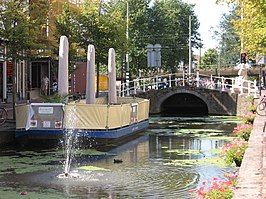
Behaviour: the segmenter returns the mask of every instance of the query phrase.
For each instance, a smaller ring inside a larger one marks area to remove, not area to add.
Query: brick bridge
[[[136,94],[137,97],[142,97],[150,100],[150,113],[153,114],[161,113],[165,111],[170,112],[174,111],[180,113],[186,113],[190,114],[197,113],[201,115],[236,115],[240,114],[246,111],[240,111],[243,109],[243,105],[248,108],[250,101],[246,99],[245,95],[240,95],[236,93],[226,92],[228,91],[213,90],[205,88],[179,87],[173,87],[157,90],[150,90],[146,92]],[[242,106],[240,108],[240,101]]]
[[[130,95],[134,95],[137,97],[145,98],[150,100],[150,113],[155,114],[172,113],[176,115],[240,115],[247,112],[247,110],[251,105],[251,98],[256,97],[258,90],[256,86],[256,82],[247,81],[239,78],[209,77],[198,77],[194,80],[187,82],[183,79],[179,79],[170,74],[164,77],[159,77],[157,76],[152,78],[136,79],[129,83],[122,85],[122,89],[120,92],[121,96]]]

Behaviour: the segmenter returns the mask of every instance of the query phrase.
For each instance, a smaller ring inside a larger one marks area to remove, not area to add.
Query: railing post
[[[121,79],[121,83],[119,88],[118,95],[120,98],[122,95],[122,81]]]
[[[122,91],[123,89],[122,93],[122,97],[126,96],[125,95],[125,83],[123,83],[122,86]]]
[[[222,75],[221,79],[222,87],[222,91],[225,91],[225,87],[224,78]]]
[[[240,93],[241,96],[243,93],[243,84],[244,80],[242,78],[241,80]]]
[[[137,80],[135,78],[133,81],[134,89],[134,93],[136,96],[137,92],[137,87],[136,89],[137,85]]]
[[[252,82],[248,81],[248,96],[250,96],[251,90],[251,83]]]
[[[211,73],[210,82],[212,86],[211,89],[215,89],[215,85],[216,87],[214,80],[213,82],[213,77]]]
[[[257,82],[258,81],[254,80],[254,98],[257,98],[257,90],[258,92]]]
[[[183,86],[185,86],[185,71],[183,69]]]
[[[198,88],[200,84],[199,83],[199,79],[200,81],[199,76],[199,70],[197,70],[196,74],[196,78],[197,86]]]
[[[172,82],[171,78],[171,74],[169,74],[169,83],[168,83],[170,88],[172,87],[171,84],[172,84],[171,80]]]
[[[146,91],[146,87],[145,82],[146,79],[143,79],[143,92],[145,92]]]
[[[235,78],[233,78],[232,81],[231,85],[232,85],[231,89],[231,93],[235,93]]]
[[[129,96],[130,94],[129,82],[126,82],[126,91],[127,91],[126,95]]]
[[[157,91],[158,89],[158,76],[155,77],[157,78],[152,80],[155,81],[154,84]]]

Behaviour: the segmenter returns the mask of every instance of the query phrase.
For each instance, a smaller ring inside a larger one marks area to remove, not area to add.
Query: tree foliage
[[[11,58],[14,60],[24,60],[31,55],[33,56],[36,49],[40,48],[41,43],[37,42],[41,40],[44,36],[42,31],[45,27],[46,23],[46,17],[42,17],[47,15],[48,7],[47,5],[49,4],[47,0],[41,0],[37,3],[31,6],[27,1],[7,0],[1,0],[0,3],[1,4],[0,11],[0,37],[6,42],[7,50],[6,58]],[[32,11],[37,9],[39,11],[38,15]]]
[[[125,41],[124,33],[121,38],[121,32],[123,32],[123,26],[120,24],[125,21],[121,18],[121,14],[112,10],[109,10],[109,6],[100,0],[96,1],[90,1],[86,2],[83,8],[79,19],[80,29],[80,38],[79,42],[80,46],[86,49],[89,44],[94,44],[96,51],[96,62],[106,65],[107,63],[107,57],[109,48],[113,48],[119,51],[119,48],[124,44],[121,42]]]
[[[74,55],[77,54],[76,49],[82,48],[86,49],[89,44],[93,44],[96,49],[96,61],[100,64],[107,65],[107,59],[108,49],[112,47],[116,50],[118,57],[123,57],[127,51],[130,55],[130,68],[131,72],[137,73],[139,69],[149,69],[147,66],[147,51],[146,47],[148,43],[159,43],[162,47],[162,68],[166,70],[171,70],[175,71],[180,61],[187,63],[188,57],[188,31],[189,16],[192,15],[192,42],[194,47],[196,47],[199,39],[199,35],[197,31],[199,24],[197,18],[194,14],[192,5],[180,1],[172,0],[159,1],[141,0],[128,0],[129,10],[129,36],[128,41],[126,35],[127,19],[126,15],[127,11],[126,2],[121,0],[113,0],[109,1],[98,0],[94,1],[85,1],[85,4],[80,7],[81,12],[72,12],[66,4],[56,20],[56,33],[54,35],[57,41],[61,35],[66,35],[70,42],[70,59],[74,60]],[[50,7],[50,0],[44,0],[36,1],[29,5],[27,1],[9,0],[0,0],[1,5],[1,17],[0,21],[2,26],[0,34],[1,38],[5,38],[8,43],[10,51],[8,52],[11,57],[29,55],[33,52],[39,52],[34,49],[45,49],[44,45],[51,45],[48,40],[46,33],[47,19]],[[58,46],[54,46],[56,54],[58,50]]]
[[[16,93],[17,92],[16,87],[16,65],[19,60],[26,60],[33,56],[36,56],[38,51],[37,50],[43,45],[39,42],[43,37],[43,29],[45,29],[47,12],[48,10],[49,0],[42,0],[38,1],[35,5],[31,5],[28,1],[8,0],[0,0],[0,34],[1,42],[3,42],[7,50],[6,49],[5,59],[11,59],[13,63],[12,73],[13,97],[13,107],[15,107]],[[33,7],[38,9],[40,13],[37,14],[33,12]],[[15,109],[13,109],[13,118],[15,118]]]
[[[229,4],[236,4],[236,12],[238,16],[238,19],[233,20],[234,27],[236,31],[240,36],[243,46],[242,52],[248,52],[249,54],[266,55],[266,33],[265,35],[266,29],[266,1],[262,0],[258,1],[259,0],[217,0],[218,3],[225,2]]]
[[[79,28],[79,24],[77,23],[77,19],[78,15],[75,11],[71,11],[68,4],[64,3],[61,14],[59,14],[56,18],[55,24],[56,28],[55,37],[59,44],[60,36],[64,35],[68,38],[69,46],[69,62],[70,60],[69,67],[69,72],[70,74],[75,71],[75,67],[74,66],[75,62],[77,59],[78,42]],[[58,52],[58,46],[55,46],[55,52]]]
[[[213,69],[217,68],[218,60],[218,54],[217,50],[213,48],[214,49],[208,49],[204,54],[201,60],[201,68],[208,69]]]
[[[232,21],[238,18],[238,17],[235,12],[235,8],[233,7],[231,11],[228,13],[223,15],[220,21],[219,26],[219,30],[218,30],[214,32],[216,41],[220,41],[219,45],[220,57],[221,57],[220,61],[222,66],[225,67],[230,67],[235,66],[238,61],[239,61],[241,48],[239,35],[235,32]]]
[[[193,6],[179,1],[171,0],[166,1],[155,1],[154,5],[151,11],[154,15],[151,17],[150,30],[151,30],[150,41],[153,42],[160,43],[163,49],[162,52],[163,59],[162,61],[164,69],[172,71],[175,71],[180,61],[184,61],[185,64],[188,63],[188,59],[189,27],[189,16],[192,16],[192,32],[191,30],[192,38],[192,43],[193,47],[197,47],[197,42],[199,42],[199,35],[197,31],[199,27],[199,23],[193,11]]]
[[[130,70],[136,73],[139,69],[147,71],[150,69],[147,65],[147,50],[146,48],[147,44],[160,44],[162,47],[161,53],[162,57],[162,69],[171,71],[175,71],[180,61],[188,62],[189,15],[192,15],[192,24],[193,46],[196,47],[199,40],[199,35],[197,31],[199,24],[197,18],[194,14],[192,5],[175,0],[155,1],[128,0],[129,8],[129,36],[128,47],[130,55]],[[126,17],[126,2],[119,0],[114,0],[119,6],[118,6]]]

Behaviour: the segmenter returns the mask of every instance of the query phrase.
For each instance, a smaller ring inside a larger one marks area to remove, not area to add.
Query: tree
[[[148,21],[149,7],[150,1],[136,0],[130,0],[128,1],[129,11],[129,37],[128,50],[130,57],[130,71],[134,74],[138,74],[139,70],[142,70],[146,68],[147,64],[146,46],[147,46],[148,37],[147,37],[149,33],[148,27],[149,19]]]
[[[188,57],[189,48],[188,50],[189,36],[189,16],[192,16],[192,29],[191,33],[192,37],[192,47],[198,47],[199,39],[200,35],[197,31],[199,27],[199,22],[193,11],[194,6],[180,1],[170,0],[164,1],[160,1],[155,1],[151,11],[152,13],[150,21],[150,38],[151,42],[161,43],[163,49],[162,51],[163,59],[162,61],[164,70],[175,71],[180,61],[184,61],[184,63],[188,63]]]
[[[218,61],[218,54],[217,50],[213,48],[214,49],[208,49],[204,54],[201,59],[201,68],[206,69],[215,69],[217,67]]]
[[[266,29],[266,5],[265,0],[258,1],[256,0],[217,0],[218,3],[225,2],[229,4],[237,4],[236,11],[238,19],[233,20],[234,27],[238,35],[240,36],[243,47],[242,52],[248,52],[248,54],[266,55],[266,33],[265,35]]]
[[[41,30],[45,27],[46,21],[42,16],[47,16],[47,5],[49,5],[49,2],[45,0],[41,0],[35,4],[31,4],[27,1],[11,0],[0,0],[0,37],[4,42],[7,48],[6,59],[11,59],[13,64],[13,73],[12,77],[13,93],[13,107],[15,107],[16,93],[16,83],[15,79],[16,75],[16,65],[19,60],[26,60],[35,55],[37,51],[36,50],[42,46],[38,41],[42,38],[41,35],[42,34]],[[39,8],[39,15],[34,15],[33,9]],[[14,110],[13,116],[15,119],[15,109]]]
[[[193,6],[179,1],[171,0],[159,1],[159,0],[151,2],[152,1],[128,0],[129,8],[129,36],[128,47],[131,59],[130,64],[130,71],[136,74],[139,69],[145,70],[146,71],[150,69],[147,65],[147,51],[146,47],[148,43],[154,44],[159,43],[162,47],[161,53],[162,55],[162,69],[171,71],[175,71],[180,61],[184,61],[187,62],[188,58],[188,53],[189,15],[192,15],[192,24],[193,46],[196,47],[198,41],[199,35],[197,32],[199,25],[197,18],[194,14],[193,10]],[[126,17],[125,5],[127,4],[124,1],[118,0],[113,0],[121,6],[119,6]]]
[[[56,17],[55,25],[56,27],[55,37],[57,41],[59,41],[61,36],[64,35],[68,38],[69,46],[69,59],[70,63],[69,68],[69,73],[71,74],[75,69],[74,65],[77,58],[77,51],[79,39],[78,40],[79,32],[79,26],[77,18],[79,13],[74,11],[71,11],[69,6],[66,2],[63,6],[62,12]],[[56,46],[56,48],[55,52],[59,51],[58,50],[58,46]]]
[[[240,53],[241,48],[239,35],[237,35],[233,26],[232,21],[233,20],[237,19],[238,17],[235,12],[235,7],[233,7],[231,11],[227,14],[223,14],[219,24],[219,29],[214,32],[215,36],[214,36],[217,41],[221,41],[219,43],[220,58],[221,65],[227,67],[235,66],[238,61],[239,61]]]
[[[114,48],[117,52],[121,51],[118,49],[124,48],[125,42],[125,34],[121,34],[123,31],[123,25],[121,25],[124,21],[121,16],[121,14],[110,7],[108,3],[105,3],[101,0],[97,0],[95,1],[88,1],[83,5],[81,13],[78,18],[78,24],[80,25],[79,32],[79,46],[83,48],[83,49],[87,49],[89,44],[93,44],[95,47],[97,71],[97,82],[99,82],[99,77],[100,65],[105,68],[101,71],[107,72],[107,60],[109,48]],[[99,88],[97,83],[97,93],[98,95]]]

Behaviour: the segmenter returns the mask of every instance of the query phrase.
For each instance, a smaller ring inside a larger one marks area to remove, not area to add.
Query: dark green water
[[[237,118],[230,117],[182,118],[174,117],[150,117],[150,128],[141,134],[135,139],[121,145],[115,146],[110,146],[108,151],[97,152],[89,149],[83,150],[77,150],[75,157],[71,166],[71,173],[79,174],[79,178],[62,179],[57,177],[59,174],[63,173],[64,169],[63,165],[65,160],[63,149],[57,148],[42,150],[14,147],[1,148],[0,157],[0,199],[15,199],[19,198],[32,199],[51,199],[76,198],[83,199],[116,198],[165,198],[169,199],[173,198],[194,198],[189,194],[189,190],[195,189],[202,181],[215,177],[224,178],[224,174],[236,170],[236,167],[226,167],[218,156],[216,149],[222,146],[226,141],[226,137],[233,129],[239,121]],[[124,162],[115,165],[113,159],[119,159]],[[93,169],[81,169],[82,166],[94,166]]]

